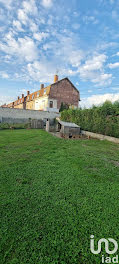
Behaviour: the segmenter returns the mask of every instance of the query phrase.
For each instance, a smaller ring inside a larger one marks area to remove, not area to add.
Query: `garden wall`
[[[107,140],[114,143],[118,143],[119,145],[119,138],[118,138],[107,136],[100,134],[94,133],[87,131],[82,130],[81,133],[83,135],[85,135],[89,137],[101,140]]]
[[[49,119],[53,119],[60,116],[60,114],[59,113],[44,111],[28,110],[20,109],[4,108],[0,107],[0,123],[25,123],[29,122],[29,119],[35,119],[42,120]]]

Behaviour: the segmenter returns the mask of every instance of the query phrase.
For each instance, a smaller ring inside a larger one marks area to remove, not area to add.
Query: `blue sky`
[[[18,0],[0,0],[0,104],[7,103],[16,99],[18,95],[25,94],[27,90],[34,91],[40,89],[40,83],[48,84],[53,82],[53,78],[54,74],[58,73],[60,79],[67,76],[80,91],[81,101],[80,105],[88,107],[93,104],[98,104],[102,103],[107,99],[112,101],[119,100],[119,11],[119,1],[113,0],[58,0],[26,0],[22,1]]]

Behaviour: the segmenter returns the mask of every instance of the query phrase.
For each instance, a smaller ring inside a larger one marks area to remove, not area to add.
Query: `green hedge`
[[[110,101],[106,101],[103,105],[98,107],[94,106],[92,108],[88,109],[80,109],[74,110],[68,109],[70,110],[65,110],[62,112],[61,113],[61,119],[65,121],[73,122],[81,126],[81,129],[96,133],[100,133],[101,134],[110,136],[117,137],[119,138],[119,102],[116,102],[112,104]]]

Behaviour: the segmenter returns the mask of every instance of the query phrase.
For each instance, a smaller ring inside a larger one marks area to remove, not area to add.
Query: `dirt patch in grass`
[[[39,149],[34,149],[32,152],[34,153],[39,152]]]
[[[111,160],[110,162],[116,166],[117,167],[119,167],[119,161]]]

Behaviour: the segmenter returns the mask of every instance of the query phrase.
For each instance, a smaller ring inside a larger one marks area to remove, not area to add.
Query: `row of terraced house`
[[[68,78],[66,78],[59,80],[57,75],[55,75],[54,78],[54,83],[44,88],[44,84],[41,84],[40,90],[37,91],[30,94],[30,91],[27,91],[27,95],[22,94],[22,95],[21,99],[20,97],[15,101],[8,104],[2,105],[2,107],[14,108],[21,109],[37,110],[44,111],[48,111],[59,112],[62,103],[74,108],[78,108],[79,103],[80,99],[80,94],[78,90],[72,83]]]

